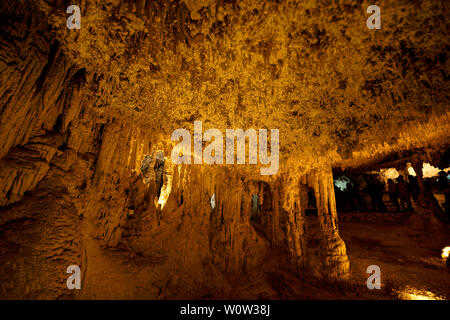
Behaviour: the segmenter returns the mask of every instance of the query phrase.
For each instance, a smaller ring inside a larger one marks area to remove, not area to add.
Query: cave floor
[[[185,286],[181,283],[160,285],[159,294],[156,286],[149,286],[144,275],[154,273],[164,274],[165,265],[158,261],[144,264],[131,263],[134,258],[126,263],[114,261],[114,256],[100,266],[110,266],[111,270],[95,268],[99,279],[103,279],[105,273],[114,277],[123,276],[115,281],[119,287],[106,289],[102,285],[103,281],[94,281],[95,275],[91,277],[91,286],[102,294],[94,295],[92,290],[86,292],[86,298],[191,299],[222,299],[226,300],[255,299],[273,300],[280,299],[302,300],[315,299],[326,300],[359,299],[450,299],[450,271],[440,257],[442,248],[450,245],[450,233],[448,227],[428,223],[414,213],[345,213],[339,214],[339,232],[346,244],[350,265],[351,281],[332,283],[320,280],[305,271],[297,270],[287,259],[288,253],[285,246],[273,248],[260,268],[235,277],[211,270],[204,275],[204,279],[195,279]],[[365,284],[370,275],[366,271],[369,265],[378,265],[381,271],[381,290],[369,290]],[[92,262],[96,265],[95,258],[100,249],[90,248]],[[135,292],[134,296],[119,297],[113,292]],[[319,228],[315,217],[310,217],[314,224],[314,229]],[[111,297],[104,295],[105,290],[111,293]]]
[[[351,278],[349,282],[332,284],[319,280],[293,269],[291,265],[280,263],[283,259],[275,255],[263,266],[264,270],[260,275],[256,275],[247,281],[236,281],[233,292],[224,292],[224,296],[213,298],[238,299],[376,299],[400,299],[404,300],[421,299],[450,299],[450,271],[441,258],[441,251],[443,247],[450,245],[450,232],[446,229],[430,227],[414,213],[391,213],[350,213],[340,214],[340,234],[346,244],[350,265]],[[381,290],[369,290],[366,285],[367,278],[371,275],[366,272],[369,265],[376,265],[380,267],[381,273]]]
[[[450,233],[448,227],[438,226],[426,222],[415,213],[354,213],[354,214],[341,214],[340,233],[347,246],[347,251],[351,265],[351,278],[353,282],[365,282],[370,275],[365,272],[369,265],[376,265],[380,267],[382,288],[386,293],[391,293],[393,298],[406,299],[450,299],[450,270],[441,259],[442,248],[450,245]]]

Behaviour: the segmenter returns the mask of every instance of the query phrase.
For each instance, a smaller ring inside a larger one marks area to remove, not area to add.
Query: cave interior
[[[449,60],[450,6],[445,1],[379,0],[383,22],[380,30],[368,30],[366,9],[371,3],[365,0],[308,1],[210,0],[21,0],[0,2],[0,218],[0,299],[450,299],[449,251],[450,241],[449,184],[450,151]],[[206,163],[207,132],[216,132],[214,157],[229,155],[218,135],[237,128],[256,130],[261,147],[261,128],[269,131],[267,147],[278,168],[273,174],[260,174],[267,165],[260,153],[254,164],[250,150],[251,137],[244,138],[245,154],[242,161]],[[172,152],[179,141],[170,137],[182,127],[191,133],[193,161],[177,163]],[[417,188],[409,192],[407,208],[390,198],[388,179],[400,188],[399,177]],[[376,290],[367,289],[368,267],[375,265],[381,269],[381,287]],[[81,286],[74,291],[67,287],[68,266],[79,266]],[[81,25],[69,29],[70,4],[81,8]],[[373,180],[381,183],[381,205],[373,196]],[[279,144],[275,142],[274,129],[279,131]]]

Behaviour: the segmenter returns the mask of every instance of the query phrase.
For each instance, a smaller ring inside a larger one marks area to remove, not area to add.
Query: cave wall
[[[200,113],[212,114],[221,125],[243,127],[248,115],[257,114],[263,99],[253,100],[243,92],[264,91],[260,86],[244,87],[245,79],[228,79],[225,72],[207,80],[222,84],[211,92],[197,93],[205,100],[179,101],[169,94],[167,99],[140,102],[157,110],[148,113],[150,126],[143,125],[135,116],[117,109],[111,92],[116,90],[130,97],[140,96],[131,85],[120,91],[117,86],[104,85],[111,73],[120,74],[116,69],[95,71],[94,65],[101,69],[104,65],[79,52],[79,58],[54,27],[47,1],[21,1],[0,3],[0,11],[7,19],[0,29],[0,261],[0,298],[200,298],[232,290],[232,279],[242,280],[258,272],[275,249],[287,250],[280,263],[291,262],[299,272],[332,281],[349,279],[349,265],[345,245],[339,235],[332,177],[330,155],[352,155],[345,139],[345,151],[336,151],[334,140],[321,131],[330,124],[330,110],[316,109],[295,110],[296,96],[292,95],[290,101],[266,101],[275,115],[280,105],[285,106],[286,130],[299,135],[289,135],[289,146],[282,151],[302,150],[282,163],[282,169],[277,176],[264,179],[248,169],[223,166],[175,165],[171,163],[167,130],[201,117]],[[268,51],[269,39],[265,45],[253,46],[259,71],[276,83],[278,70],[286,82],[290,71]],[[167,198],[163,206],[158,203],[155,164],[157,151],[165,154],[163,185]],[[318,205],[318,229],[313,231],[305,215],[308,187],[313,189]],[[82,272],[82,291],[66,290],[67,265],[80,265]],[[210,100],[219,101],[219,93],[226,86],[237,88],[222,94],[232,96],[233,108],[222,118],[221,104],[216,104],[212,110],[202,109]],[[154,73],[162,92],[172,91],[170,86],[183,88],[178,96],[184,96],[190,86],[175,79]],[[176,75],[175,70],[193,68],[185,61],[176,60],[173,66],[166,60],[152,66]],[[305,28],[306,56],[321,49],[315,37]],[[252,194],[257,194],[261,213],[260,221],[251,221]],[[203,67],[207,71],[215,64],[226,69],[223,57],[210,57]],[[257,119],[252,123],[262,123],[266,128],[284,118],[282,113],[271,119],[272,123]],[[371,156],[375,143],[356,154],[363,160]],[[183,43],[178,48],[177,59],[184,60],[189,53]],[[445,116],[436,119],[440,126],[438,139],[445,135]],[[305,119],[297,121],[304,114],[316,114],[317,118],[326,113],[325,120]],[[405,139],[403,146],[412,147],[422,141]],[[201,77],[193,72],[190,78],[191,84],[200,83]],[[146,155],[150,156],[147,170],[143,172],[141,167]],[[175,120],[174,101],[183,107]],[[387,144],[380,141],[389,153],[398,141]],[[197,113],[185,111],[196,103],[200,106]],[[221,53],[219,41],[208,50]],[[214,193],[216,206],[212,210],[210,199]],[[109,54],[97,56],[113,61]],[[123,82],[134,82],[129,74]],[[444,102],[439,100],[439,116]],[[280,96],[294,88],[279,91]],[[243,113],[236,106],[249,108]],[[321,13],[311,9],[317,19]],[[302,102],[317,104],[316,99]],[[229,51],[230,58],[239,54]],[[137,13],[131,2],[131,13]],[[197,50],[205,55],[205,47]],[[170,123],[165,129],[163,119]],[[123,65],[130,66],[125,58]],[[144,112],[138,108],[138,116]]]

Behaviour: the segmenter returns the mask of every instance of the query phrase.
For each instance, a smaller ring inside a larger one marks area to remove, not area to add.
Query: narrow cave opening
[[[261,207],[260,207],[258,194],[252,194],[251,203],[251,221],[258,223],[260,223],[261,219]]]
[[[58,116],[52,129],[53,131],[58,133],[62,130],[63,124],[62,114]]]
[[[273,211],[273,196],[270,185],[266,183],[264,183],[263,186],[263,198],[264,200],[262,204],[261,205],[261,209],[262,213],[267,213]]]
[[[276,228],[278,228],[279,219],[274,208],[274,196],[270,184],[264,181],[253,181],[253,186],[255,188],[251,195],[250,208],[250,222],[256,232],[263,237],[271,241],[275,238]]]
[[[165,162],[164,155],[163,151],[157,151],[156,156],[154,168],[155,175],[156,193],[158,199],[160,199],[161,193],[162,187],[163,189],[164,179],[164,170]]]
[[[301,188],[303,195],[303,199],[306,200],[306,206],[304,207],[305,221],[304,227],[305,229],[305,241],[307,245],[307,255],[310,259],[312,264],[318,264],[320,259],[320,244],[322,237],[321,227],[318,214],[317,202],[315,194],[314,189],[306,184],[302,184]]]
[[[308,216],[313,215],[311,216],[316,216],[318,215],[317,210],[317,206],[316,199],[313,188],[309,187],[308,189],[308,193],[307,204],[305,211],[305,215]]]

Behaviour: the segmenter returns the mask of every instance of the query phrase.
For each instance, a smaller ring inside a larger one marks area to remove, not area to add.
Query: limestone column
[[[423,197],[424,190],[425,190],[424,186],[423,173],[422,169],[423,167],[423,161],[416,155],[414,155],[411,160],[411,164],[416,174],[417,180],[419,187],[419,197]]]
[[[322,268],[321,272],[326,279],[333,280],[344,280],[349,278],[349,261],[346,252],[345,244],[339,235],[338,230],[336,205],[332,172],[331,167],[314,170],[308,174],[308,185],[314,189],[316,199],[318,215],[320,223],[322,235],[321,244]]]
[[[304,211],[307,202],[301,204],[301,194],[300,181],[298,177],[288,176],[284,182],[284,191],[282,205],[283,210],[287,212],[288,216],[287,223],[287,239],[289,248],[293,262],[296,266],[303,267],[305,264],[306,245],[304,242],[304,235],[305,229],[304,224],[305,220]]]
[[[414,155],[411,160],[412,165],[417,177],[418,182],[419,186],[419,194],[417,203],[417,211],[422,214],[431,218],[434,225],[439,225],[438,219],[445,222],[449,220],[448,219],[444,211],[439,204],[437,200],[431,191],[426,189],[424,185],[423,172],[422,170],[423,166],[423,161],[418,155]],[[432,233],[431,229],[425,232]]]

